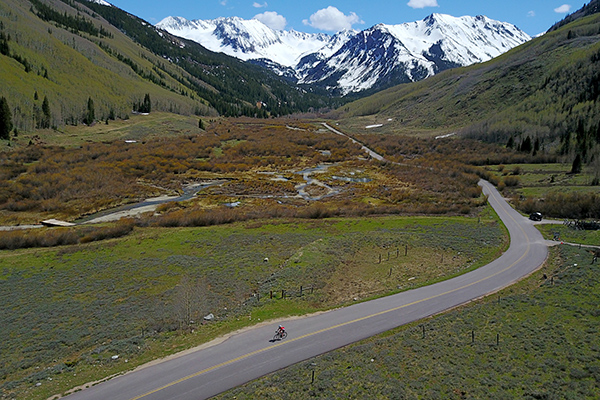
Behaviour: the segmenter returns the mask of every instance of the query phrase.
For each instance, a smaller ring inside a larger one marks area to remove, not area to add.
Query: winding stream
[[[153,212],[159,205],[171,202],[178,202],[190,200],[200,191],[211,186],[219,185],[225,182],[223,179],[219,181],[215,181],[202,183],[198,183],[185,186],[183,190],[183,194],[179,196],[162,196],[154,198],[150,198],[138,203],[129,204],[95,213],[75,221],[78,224],[85,224],[105,222],[118,220],[124,217],[136,215],[147,212]]]

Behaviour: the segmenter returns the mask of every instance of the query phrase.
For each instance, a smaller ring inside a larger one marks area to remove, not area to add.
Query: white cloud
[[[568,13],[571,9],[571,5],[567,4],[565,4],[559,7],[554,9],[554,12],[564,14],[564,13]]]
[[[529,11],[527,15],[529,16],[527,17],[535,17],[536,15],[535,11],[531,10],[533,11]]]
[[[304,24],[317,29],[336,32],[346,29],[351,29],[353,24],[360,24],[365,23],[353,11],[347,16],[335,7],[330,6],[320,10],[310,16],[310,20],[303,20]]]
[[[427,7],[439,7],[437,0],[410,0],[407,4],[408,6],[412,8],[419,9]]]
[[[252,18],[260,21],[272,29],[277,30],[283,30],[287,24],[286,18],[273,11],[267,11],[257,15]]]
[[[262,4],[255,2],[253,4],[254,9],[255,8],[266,8],[268,6],[267,2],[262,3]]]
[[[227,0],[220,0],[219,2],[222,6],[226,6],[227,4]]]

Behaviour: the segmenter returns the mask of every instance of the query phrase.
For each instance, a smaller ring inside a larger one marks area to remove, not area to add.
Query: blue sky
[[[298,31],[334,33],[345,28],[362,30],[379,23],[397,24],[419,20],[432,13],[449,14],[456,17],[466,15],[484,15],[493,19],[512,23],[532,36],[543,32],[566,15],[582,7],[587,2],[580,0],[420,0],[351,0],[339,1],[331,0],[327,2],[311,0],[155,0],[108,0],[113,4],[154,24],[168,16],[180,16],[189,19],[211,19],[236,16],[246,19],[257,18],[276,29],[294,29]]]

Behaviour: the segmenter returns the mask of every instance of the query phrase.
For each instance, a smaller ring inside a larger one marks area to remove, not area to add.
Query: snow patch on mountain
[[[103,0],[87,0],[93,3],[96,3],[101,5],[113,7],[111,6],[113,5]]]

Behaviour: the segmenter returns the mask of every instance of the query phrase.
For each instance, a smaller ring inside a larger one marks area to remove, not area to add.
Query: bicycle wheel
[[[287,336],[287,332],[285,331],[281,333],[281,339],[285,339]]]
[[[273,338],[273,341],[279,340],[281,337],[279,333],[276,333]]]

